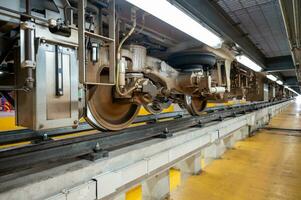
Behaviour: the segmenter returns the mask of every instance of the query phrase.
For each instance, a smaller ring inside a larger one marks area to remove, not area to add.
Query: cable
[[[124,96],[126,95],[133,90],[138,86],[133,87],[135,88],[134,89],[132,88],[128,91],[124,93],[120,90],[119,85],[119,78],[120,68],[121,50],[122,46],[127,39],[132,35],[135,30],[136,26],[136,10],[134,10],[132,11],[133,25],[131,29],[128,33],[121,41],[119,44],[117,51],[117,60],[116,77],[116,90],[119,95]]]

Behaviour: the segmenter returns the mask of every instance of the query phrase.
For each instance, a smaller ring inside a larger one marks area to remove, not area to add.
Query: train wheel
[[[120,103],[114,102],[113,95],[113,86],[101,85],[96,85],[98,86],[93,86],[87,90],[87,107],[86,120],[94,127],[101,130],[114,130],[114,131],[123,129],[129,126],[135,118],[139,112],[140,106],[135,104],[129,103]]]
[[[86,91],[86,113],[85,118],[87,122],[91,125],[96,128],[104,131],[111,130],[115,131],[123,129],[129,126],[133,121],[138,114],[140,107],[139,105],[128,102],[116,102],[114,98],[114,86],[110,85],[96,85],[92,86],[89,86]],[[105,83],[109,82],[109,72],[107,68],[101,68],[99,74],[97,77],[97,81]]]
[[[207,102],[207,100],[206,100],[201,97],[193,97],[185,95],[184,100],[185,106],[187,110],[190,114],[194,116],[198,116],[202,114],[202,111],[206,108]]]

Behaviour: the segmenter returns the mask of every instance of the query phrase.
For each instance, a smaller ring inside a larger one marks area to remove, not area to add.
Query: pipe
[[[300,15],[299,17],[299,1],[297,0],[293,0],[293,4],[292,2],[293,8],[294,24],[295,33],[296,47],[296,48],[300,48],[300,37],[299,39],[300,34],[300,30],[299,27],[300,29],[299,19]]]
[[[225,87],[221,87],[217,86],[218,87],[213,87],[211,86],[212,80],[211,76],[208,76],[208,88],[210,93],[212,94],[225,93],[226,89]]]
[[[31,15],[31,0],[26,0],[26,14]]]
[[[210,93],[214,94],[221,93],[225,93],[226,90],[225,87],[210,87]]]
[[[296,77],[297,77],[298,82],[300,82],[301,80],[299,79],[301,79],[298,71],[300,71],[297,68],[297,63],[294,51],[294,46],[292,44],[292,39],[290,33],[289,26],[288,28],[289,24],[288,25],[289,20],[288,17],[286,13],[285,6],[285,2],[287,1],[283,0],[279,0],[280,7],[284,23],[287,36],[289,41],[289,45],[292,56],[293,62],[295,66]]]
[[[122,46],[127,39],[132,35],[135,30],[136,26],[136,10],[133,10],[132,16],[133,18],[133,25],[129,32],[128,33],[121,41],[118,46],[117,53],[117,60],[116,77],[116,90],[119,95],[124,96],[128,94],[134,89],[132,87],[131,90],[130,90],[124,93],[120,90],[119,83],[120,82],[119,78],[120,70],[121,54],[121,50]]]
[[[32,47],[33,49],[32,42],[33,44],[32,37],[32,31],[30,28],[26,28],[24,32],[25,34],[25,62],[29,61],[33,62],[33,57],[32,52],[33,54]],[[32,89],[33,87],[33,81],[34,83],[33,74],[33,67],[31,66],[27,66],[27,77],[25,81],[25,85],[28,89]],[[31,0],[26,0],[26,13],[27,15],[31,15]]]

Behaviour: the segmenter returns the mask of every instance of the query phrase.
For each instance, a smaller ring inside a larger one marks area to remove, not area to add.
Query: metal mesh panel
[[[219,0],[218,3],[233,20],[247,35],[260,50],[264,53],[266,57],[270,57],[281,56],[290,54],[287,37],[285,31],[285,29],[281,14],[279,5],[277,0]]]

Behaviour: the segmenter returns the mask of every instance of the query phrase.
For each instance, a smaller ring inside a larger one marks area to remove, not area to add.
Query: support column
[[[175,168],[179,169],[181,172],[181,179],[185,179],[190,176],[192,175],[196,175],[200,173],[202,169],[201,162],[201,152],[198,153],[190,157],[185,160],[181,161],[175,165]]]
[[[216,147],[216,157],[214,158],[218,159],[222,157],[221,156],[225,153],[226,149],[226,145],[224,144],[224,140],[219,140],[218,142],[217,140]]]
[[[238,131],[240,130],[236,131],[232,134],[224,139],[224,143],[227,149],[229,149],[233,148],[237,140],[238,136],[239,133],[240,135],[240,131]]]
[[[170,192],[169,175],[169,171],[164,171],[164,172],[153,177],[149,179],[142,183],[142,193],[143,200],[161,200],[169,197]]]

